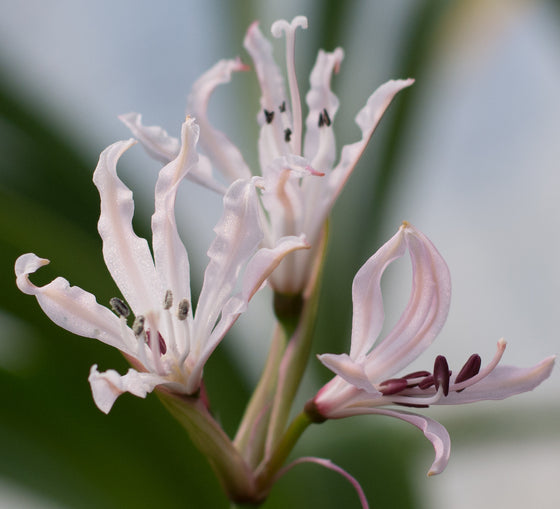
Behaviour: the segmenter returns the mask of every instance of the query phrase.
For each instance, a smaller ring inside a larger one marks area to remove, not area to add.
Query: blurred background
[[[107,417],[96,409],[86,380],[91,364],[126,371],[126,363],[119,353],[95,341],[74,337],[46,320],[33,298],[16,291],[12,265],[19,254],[32,251],[52,261],[33,278],[40,285],[59,275],[97,295],[102,304],[118,293],[103,264],[96,226],[100,204],[91,177],[100,151],[111,143],[131,136],[115,117],[130,110],[142,112],[147,125],[160,125],[176,136],[183,119],[187,93],[197,77],[219,59],[237,56],[251,62],[241,46],[245,29],[257,18],[266,34],[274,19],[306,14],[310,29],[297,35],[297,66],[303,94],[318,49],[342,46],[347,55],[332,85],[342,104],[335,123],[339,147],[360,137],[353,118],[375,88],[390,78],[416,77],[416,85],[398,94],[335,208],[314,353],[348,351],[350,332],[352,275],[406,218],[430,237],[450,266],[454,291],[449,319],[440,337],[415,366],[429,369],[436,354],[446,354],[453,369],[458,369],[473,351],[488,361],[502,335],[509,342],[503,363],[529,366],[560,350],[560,265],[559,84],[560,76],[560,7],[556,1],[521,0],[255,1],[236,2],[169,0],[158,2],[61,0],[1,2],[0,11],[0,508],[172,508],[229,506],[207,464],[153,395],[145,400],[123,395]],[[441,421],[451,433],[453,448],[449,466],[441,476],[425,478],[433,457],[431,446],[414,427],[382,417],[363,417],[308,429],[294,453],[330,458],[359,479],[373,508],[555,508],[560,472],[560,376],[558,370],[533,393],[502,402],[430,409],[425,413]],[[233,433],[266,354],[271,326],[270,295],[264,292],[211,359],[206,373],[208,388],[226,430]],[[305,464],[281,479],[264,508],[359,507],[350,485],[331,472]],[[241,73],[214,95],[210,118],[240,146],[248,162],[256,162],[258,91],[253,73]],[[220,198],[189,183],[182,189],[176,213],[191,260],[193,288],[199,287],[206,252],[219,211]],[[148,235],[157,165],[137,146],[124,156],[118,172],[135,192],[137,232]],[[406,302],[410,286],[408,261],[392,265],[384,281],[388,326],[395,322]],[[331,376],[313,356],[301,393],[302,403]],[[283,65],[283,44],[276,41],[278,61]]]

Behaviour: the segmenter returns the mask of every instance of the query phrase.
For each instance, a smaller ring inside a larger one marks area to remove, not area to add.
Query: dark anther
[[[283,113],[286,111],[286,103],[284,100],[281,105],[279,106],[279,110],[282,114]]]
[[[144,326],[145,320],[144,316],[140,315],[138,315],[135,319],[133,324],[132,329],[134,333],[137,337],[141,335],[144,330]]]
[[[323,119],[324,125],[328,126],[327,127],[331,125],[331,120],[329,115],[326,109],[323,109]]]
[[[417,371],[406,375],[401,378],[403,378],[408,380],[411,379],[420,378],[424,378],[429,376],[432,374],[428,371],[423,370],[425,371]]]
[[[402,378],[396,379],[390,379],[382,382],[379,386],[379,390],[384,396],[393,395],[398,393],[402,391],[408,387],[408,381]]]
[[[190,308],[190,303],[188,299],[183,299],[179,302],[178,307],[177,316],[179,320],[185,320],[188,315]]]
[[[266,123],[269,124],[273,121],[274,115],[274,111],[269,111],[265,109],[264,108],[264,112]]]
[[[286,128],[284,131],[284,138],[285,142],[289,143],[291,139],[292,132],[290,128]]]
[[[418,387],[422,390],[428,389],[429,388],[434,385],[435,381],[433,375],[428,376],[418,383]]]
[[[158,339],[160,354],[163,355],[166,353],[167,349],[166,344],[162,336],[158,330]],[[151,335],[149,330],[147,331],[146,332],[146,342],[149,348],[151,348]]]
[[[460,371],[455,380],[455,383],[460,383],[473,377],[479,373],[481,365],[481,357],[477,354],[472,354],[469,358]],[[465,389],[462,389],[457,392],[460,392]]]
[[[171,290],[167,290],[164,297],[164,301],[163,306],[165,310],[170,309],[173,303],[173,295]]]
[[[435,382],[436,390],[439,390],[440,386],[442,387],[444,396],[448,396],[449,390],[450,372],[448,366],[447,359],[443,356],[440,355],[436,357],[434,364],[434,370],[433,374]]]
[[[429,405],[421,404],[404,403],[400,402],[395,402],[392,404],[394,404],[407,407],[416,408],[429,408]]]
[[[325,126],[325,120],[323,116],[323,115],[322,111],[319,115],[318,122],[318,126],[319,128],[323,127],[324,124]]]
[[[110,299],[110,303],[111,307],[116,314],[120,317],[126,318],[130,315],[130,310],[126,303],[118,298],[114,297]]]

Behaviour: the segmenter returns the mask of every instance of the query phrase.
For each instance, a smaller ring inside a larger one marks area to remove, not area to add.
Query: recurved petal
[[[97,303],[95,296],[75,286],[70,286],[66,279],[59,277],[48,284],[41,287],[35,286],[29,279],[29,275],[50,262],[33,254],[29,253],[23,255],[18,258],[15,265],[17,287],[24,293],[35,296],[39,304],[47,316],[55,323],[61,327],[75,334],[85,337],[94,338],[115,347],[128,354],[133,354],[134,338],[129,335],[129,329],[123,328],[119,318],[108,309]]]
[[[144,126],[142,123],[142,118],[141,114],[134,112],[119,115],[119,119],[129,128],[135,138],[139,140],[149,156],[165,165],[176,157],[180,149],[180,143],[178,139],[169,135],[165,130],[158,126]]]
[[[362,133],[362,137],[359,141],[349,145],[343,146],[341,154],[341,159],[329,176],[329,183],[331,199],[329,209],[340,192],[366,147],[381,118],[396,94],[401,90],[413,84],[414,80],[408,79],[406,80],[391,80],[380,86],[369,98],[365,106],[356,116],[356,122],[360,128]]]
[[[460,392],[450,392],[448,396],[440,399],[437,403],[438,405],[470,403],[485,400],[500,400],[521,393],[531,391],[549,377],[553,368],[555,360],[555,356],[551,356],[543,360],[535,366],[528,368],[523,368],[511,366],[498,366],[489,374],[484,378],[478,382]]]
[[[199,129],[193,118],[189,117],[182,126],[181,140],[182,144],[178,156],[160,171],[155,189],[155,211],[152,217],[153,245],[155,263],[157,272],[161,280],[163,292],[172,291],[174,301],[178,302],[183,299],[191,300],[190,293],[189,262],[187,252],[177,230],[175,215],[175,204],[178,187],[183,179],[197,162],[196,144],[199,136]],[[162,294],[160,298],[162,303],[164,298]]]
[[[362,364],[354,360],[346,354],[324,354],[318,355],[318,359],[329,369],[353,386],[369,393],[376,391],[369,380],[367,378]]]
[[[358,412],[361,414],[375,414],[384,415],[397,418],[405,421],[413,425],[422,431],[427,439],[431,442],[435,452],[435,458],[428,472],[428,476],[439,474],[446,468],[449,459],[451,442],[449,435],[445,427],[438,422],[432,419],[412,413],[380,408],[371,408]]]
[[[209,99],[217,86],[229,82],[233,72],[249,69],[238,58],[233,60],[221,60],[199,78],[194,84],[188,99],[187,108],[188,114],[195,116],[201,130],[200,147],[215,168],[225,176],[228,181],[232,182],[240,178],[249,178],[251,174],[250,170],[237,147],[221,132],[214,128],[208,120],[207,111]]]
[[[133,232],[132,223],[134,204],[131,190],[117,177],[116,164],[121,155],[136,142],[132,140],[118,142],[110,146],[102,152],[93,179],[101,198],[101,212],[97,228],[103,241],[103,256],[111,275],[135,314],[142,314],[160,305],[158,298],[161,292],[153,261],[148,244],[145,239],[140,238]]]
[[[138,397],[145,398],[147,394],[153,391],[156,386],[167,382],[165,379],[157,375],[150,373],[138,372],[131,368],[126,374],[122,376],[115,370],[111,370],[101,373],[97,370],[97,365],[93,365],[88,378],[91,388],[94,401],[98,408],[103,412],[108,414],[117,398],[123,393],[128,392]]]
[[[339,102],[336,96],[331,90],[330,85],[332,74],[338,72],[344,53],[340,47],[333,52],[319,51],[316,62],[310,76],[310,89],[306,97],[309,110],[306,122],[306,130],[304,146],[304,156],[310,161],[313,167],[324,170],[331,169],[334,164],[336,145],[333,130],[330,126],[338,110]]]
[[[409,301],[398,322],[385,338],[368,355],[366,370],[369,380],[383,380],[391,377],[409,364],[430,345],[442,328],[448,315],[451,296],[451,282],[448,268],[442,257],[434,246],[424,235],[409,224],[405,223],[401,227],[411,259],[413,280]]]
[[[216,236],[207,253],[210,260],[204,275],[204,279],[195,315],[195,341],[203,342],[208,339],[225,303],[231,295],[237,283],[240,271],[257,249],[263,237],[260,221],[260,215],[258,199],[253,179],[234,181],[224,197],[224,211],[219,221],[214,229]],[[191,347],[191,353],[199,355],[201,343]]]
[[[380,282],[383,274],[388,265],[405,254],[406,246],[404,230],[402,226],[395,235],[387,242],[372,256],[366,262],[357,273],[353,281],[352,289],[353,311],[350,357],[356,360],[364,357],[373,346],[382,328],[384,319],[384,310]]]

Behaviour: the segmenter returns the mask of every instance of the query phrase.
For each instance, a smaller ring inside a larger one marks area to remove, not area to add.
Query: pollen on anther
[[[126,303],[117,297],[110,298],[110,303],[111,307],[116,314],[120,317],[127,318],[130,314],[130,310]]]
[[[144,330],[145,317],[141,315],[138,315],[135,319],[132,328],[133,332],[137,337],[141,335]]]
[[[274,116],[274,111],[270,111],[265,109],[262,111],[264,111],[265,119],[267,124],[271,124],[273,120]]]
[[[163,307],[166,311],[167,310],[171,308],[173,303],[173,295],[171,290],[167,290],[164,297]]]
[[[190,308],[190,303],[188,299],[182,299],[179,303],[178,305],[177,316],[179,320],[184,320],[187,318]]]
[[[291,139],[292,131],[290,128],[286,128],[284,131],[284,139],[286,143],[289,143]]]

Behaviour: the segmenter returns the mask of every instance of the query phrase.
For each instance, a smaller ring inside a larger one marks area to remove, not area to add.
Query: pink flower
[[[283,236],[305,234],[312,249],[288,256],[271,276],[270,283],[279,293],[296,294],[304,290],[311,273],[311,266],[316,258],[323,227],[333,205],[361,156],[381,118],[397,92],[413,83],[413,79],[388,81],[376,90],[356,116],[356,121],[361,131],[361,140],[345,146],[338,155],[332,126],[339,107],[339,101],[331,90],[330,82],[333,73],[338,72],[344,53],[340,47],[331,52],[320,51],[310,76],[310,88],[306,97],[308,112],[304,129],[300,94],[295,69],[295,33],[298,28],[307,28],[307,18],[298,15],[291,23],[284,20],[275,21],[271,29],[273,37],[286,37],[286,51],[288,94],[285,88],[283,75],[274,59],[270,42],[264,37],[256,22],[249,27],[243,44],[252,58],[261,90],[260,108],[257,117],[260,128],[258,147],[260,172],[252,172],[238,148],[208,121],[207,108],[211,96],[218,85],[229,82],[233,72],[249,70],[239,58],[219,61],[194,84],[188,101],[187,112],[196,117],[201,129],[200,145],[203,153],[195,179],[217,190],[221,185],[211,177],[210,166],[221,173],[228,182],[259,173],[266,179],[262,199],[265,215],[265,245],[273,246]],[[120,117],[143,143],[149,153],[163,161],[170,160],[178,151],[178,143],[160,128],[142,126],[140,114],[132,113]]]
[[[316,422],[364,414],[380,414],[399,418],[421,429],[434,446],[436,456],[428,475],[440,473],[446,466],[450,451],[450,440],[446,429],[434,420],[406,411],[383,408],[387,406],[422,407],[469,403],[477,401],[503,399],[513,395],[532,390],[550,375],[555,357],[548,357],[530,369],[498,365],[506,346],[505,341],[500,339],[495,357],[482,369],[479,355],[473,354],[459,371],[451,373],[444,356],[436,357],[432,372],[424,371],[398,375],[432,343],[445,323],[450,305],[451,289],[450,275],[446,263],[433,245],[423,234],[407,223],[403,223],[396,234],[369,259],[357,273],[353,283],[353,318],[350,354],[324,354],[319,356],[320,361],[337,375],[320,390],[306,405],[306,411]],[[409,302],[398,322],[385,338],[375,343],[382,328],[384,315],[380,284],[381,277],[388,265],[408,251],[412,262],[413,282]]]
[[[175,158],[160,171],[155,190],[155,211],[152,217],[152,253],[146,240],[136,236],[132,227],[134,205],[131,192],[116,174],[116,164],[121,155],[134,144],[134,139],[113,144],[102,153],[93,177],[101,197],[101,211],[98,228],[103,241],[103,253],[106,264],[124,299],[110,299],[113,312],[98,303],[93,295],[59,278],[42,287],[34,286],[28,276],[50,261],[30,253],[20,256],[15,265],[18,287],[26,294],[35,295],[43,311],[58,325],[78,335],[97,339],[122,351],[135,367],[122,376],[113,369],[101,374],[93,365],[89,378],[95,402],[100,409],[107,413],[119,395],[126,391],[142,398],[159,385],[180,394],[192,394],[199,390],[206,361],[271,272],[288,252],[307,247],[303,238],[282,238],[274,247],[259,249],[263,236],[255,179],[238,180],[231,185],[224,197],[223,215],[215,228],[216,236],[208,251],[209,260],[196,310],[192,310],[188,256],[177,230],[174,211],[176,195],[179,184],[197,164],[196,145],[200,131],[192,118],[187,118],[182,129],[181,147]],[[135,316],[132,325],[127,321],[131,310]]]

